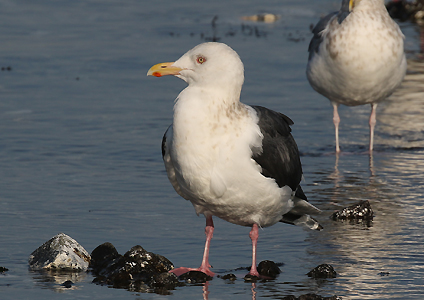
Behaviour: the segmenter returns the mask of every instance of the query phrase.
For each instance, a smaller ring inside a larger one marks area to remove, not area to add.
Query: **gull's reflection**
[[[384,144],[388,148],[412,149],[417,148],[424,148],[424,61],[422,57],[421,59],[412,59],[408,60],[408,72],[400,88],[396,90],[394,94],[381,104],[382,111],[379,115],[379,144]]]
[[[210,283],[207,281],[208,282],[204,283],[202,290],[202,295],[204,300],[209,300],[209,293],[210,295],[209,287]],[[252,300],[256,300],[256,293],[257,295],[256,288],[256,284],[257,283],[253,282],[251,284],[251,298]]]
[[[336,152],[335,162],[334,171],[329,175],[329,179],[333,180],[335,188],[337,188],[341,179],[342,179],[342,175],[339,170],[339,165],[340,153],[338,152]]]
[[[338,177],[334,179],[334,186],[329,189],[329,185],[314,191],[314,198],[326,199],[329,203],[318,206],[324,209],[324,215],[329,216],[334,211],[353,204],[363,200],[369,200],[373,209],[378,217],[372,222],[337,222],[324,217],[319,220],[325,229],[319,233],[311,232],[308,241],[311,245],[307,251],[311,260],[330,264],[335,268],[338,275],[343,280],[332,280],[330,284],[336,286],[338,290],[342,290],[345,295],[352,295],[361,290],[369,289],[370,277],[376,278],[380,272],[394,270],[389,261],[396,251],[391,252],[391,245],[401,244],[401,236],[397,235],[404,218],[399,213],[401,207],[393,200],[398,198],[396,191],[387,188],[374,175],[370,176],[368,172],[350,170],[345,172],[340,172]],[[327,287],[318,285],[317,288],[324,289]]]
[[[422,261],[422,252],[424,220],[423,208],[424,188],[422,170],[424,170],[424,148],[410,148],[404,144],[403,148],[398,148],[382,152],[376,152],[369,157],[370,173],[366,168],[367,158],[362,155],[348,155],[336,157],[334,170],[330,167],[325,170],[320,169],[315,176],[322,181],[308,194],[313,199],[322,199],[317,206],[324,210],[320,223],[325,227],[320,233],[310,232],[308,240],[310,244],[308,248],[310,263],[329,263],[335,268],[339,275],[337,279],[330,282],[333,290],[352,299],[386,299],[407,294],[418,293],[422,287],[422,275],[424,268]],[[363,200],[369,200],[376,216],[371,224],[333,221],[325,217],[337,210]],[[316,288],[326,289],[325,285]],[[369,295],[371,285],[373,294]]]

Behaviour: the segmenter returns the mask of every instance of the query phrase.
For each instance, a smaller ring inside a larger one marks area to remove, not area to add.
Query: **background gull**
[[[337,108],[341,104],[352,106],[367,104],[371,104],[371,112],[369,121],[370,131],[369,151],[373,151],[374,129],[376,122],[376,112],[377,104],[391,94],[400,84],[404,77],[406,70],[406,60],[403,47],[403,36],[398,25],[389,16],[382,0],[343,0],[340,11],[328,15],[318,22],[313,31],[314,35],[309,46],[309,58],[307,68],[307,77],[312,87],[331,101],[334,109],[333,121],[335,126],[336,152],[340,152],[338,133],[340,119]]]
[[[169,180],[178,194],[184,198],[191,201],[197,214],[204,214],[206,218],[206,241],[203,260],[200,269],[180,268],[171,271],[179,275],[191,270],[201,271],[212,276],[209,263],[209,248],[214,229],[212,216],[216,216],[235,224],[252,227],[250,234],[252,241],[252,267],[249,274],[259,276],[256,267],[256,248],[258,236],[258,227],[268,227],[280,221],[296,225],[305,225],[313,230],[323,228],[307,214],[320,213],[319,209],[308,203],[306,197],[299,184],[302,178],[302,169],[297,146],[292,136],[290,127],[293,123],[287,116],[259,106],[247,106],[239,102],[241,89],[244,79],[244,67],[237,53],[225,44],[217,43],[204,43],[190,50],[175,62],[157,64],[148,71],[148,75],[158,76],[173,75],[186,81],[189,85],[178,95],[174,108],[173,123],[163,136],[162,153]]]

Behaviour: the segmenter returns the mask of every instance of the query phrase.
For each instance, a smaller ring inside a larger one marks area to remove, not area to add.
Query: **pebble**
[[[229,274],[228,274],[221,276],[218,275],[218,277],[224,280],[226,280],[235,281],[237,278],[235,274],[231,273]]]
[[[281,271],[276,263],[272,261],[266,260],[260,262],[257,267],[258,272],[260,275],[274,279],[281,273]]]
[[[70,280],[68,280],[64,282],[63,281],[62,286],[66,288],[70,288],[72,287],[74,283]]]
[[[3,267],[0,266],[0,273],[7,272],[5,271],[9,271],[7,268]]]
[[[184,280],[186,283],[195,284],[200,283],[204,283],[213,279],[214,278],[202,272],[198,271],[190,271],[188,272],[183,274],[178,277],[180,280]]]

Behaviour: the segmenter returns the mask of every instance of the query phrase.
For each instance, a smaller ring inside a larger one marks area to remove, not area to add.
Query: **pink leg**
[[[333,121],[335,128],[336,149],[336,153],[340,153],[339,140],[339,130],[340,118],[338,112],[338,108],[339,104],[332,102],[333,108]]]
[[[252,229],[249,235],[252,241],[252,265],[249,274],[255,276],[260,277],[256,267],[256,251],[257,243],[259,235],[258,230],[258,226],[257,224],[253,224]]]
[[[210,243],[213,236],[214,226],[212,216],[207,216],[206,219],[206,228],[205,226],[206,241],[205,245],[203,258],[201,266],[198,268],[190,268],[182,267],[171,270],[170,272],[175,274],[175,275],[179,276],[190,271],[199,271],[213,277],[216,274],[209,270],[210,266],[211,267],[209,263],[209,255]]]
[[[369,148],[370,154],[373,150],[374,134],[374,129],[377,121],[376,120],[376,111],[377,105],[378,104],[374,103],[370,105],[372,108],[369,121],[370,131],[370,137]]]
[[[205,229],[206,241],[205,245],[203,258],[202,263],[198,271],[200,271],[208,275],[212,276],[215,274],[214,273],[210,271],[209,256],[210,243],[213,236],[214,226],[212,216],[208,216],[206,219],[206,225]]]

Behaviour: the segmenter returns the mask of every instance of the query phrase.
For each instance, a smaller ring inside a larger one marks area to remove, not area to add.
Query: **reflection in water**
[[[369,157],[370,174],[366,167],[367,160],[364,155],[336,156],[334,169],[320,170],[320,186],[313,191],[316,195],[311,196],[317,199],[323,199],[319,206],[328,216],[334,211],[363,200],[369,200],[376,216],[371,224],[336,222],[328,219],[321,222],[325,229],[319,234],[311,233],[308,240],[311,244],[308,250],[311,260],[321,259],[323,263],[331,263],[339,275],[337,279],[325,283],[320,289],[330,289],[335,293],[350,299],[388,299],[393,298],[402,299],[407,292],[411,294],[422,292],[424,269],[424,255],[421,247],[424,242],[424,209],[422,201],[424,194],[423,172],[424,168],[424,150],[410,150],[399,152],[376,153]],[[339,168],[346,161],[354,161],[358,161],[356,168],[352,162],[349,163],[350,169]]]
[[[207,283],[204,283],[202,290],[203,299],[205,300],[209,300],[209,293],[210,295],[209,287],[210,283],[209,282],[205,282]],[[253,282],[251,284],[251,300],[256,300],[256,296],[257,292],[256,291],[256,284],[257,283]]]
[[[78,282],[84,281],[87,276],[87,272],[70,272],[48,271],[30,271],[36,285],[58,292],[62,292],[68,290],[79,289],[74,284]],[[73,282],[68,286],[63,284],[67,282]]]
[[[408,73],[400,88],[396,90],[394,94],[386,101],[381,104],[382,112],[379,116],[379,133],[381,139],[377,140],[379,144],[383,144],[391,148],[393,147],[406,149],[417,148],[424,148],[424,60],[408,60]]]
[[[209,282],[208,282],[204,283],[204,285],[202,291],[203,289],[203,298],[204,300],[208,300],[209,298],[209,292],[210,294],[209,290],[208,292]]]

